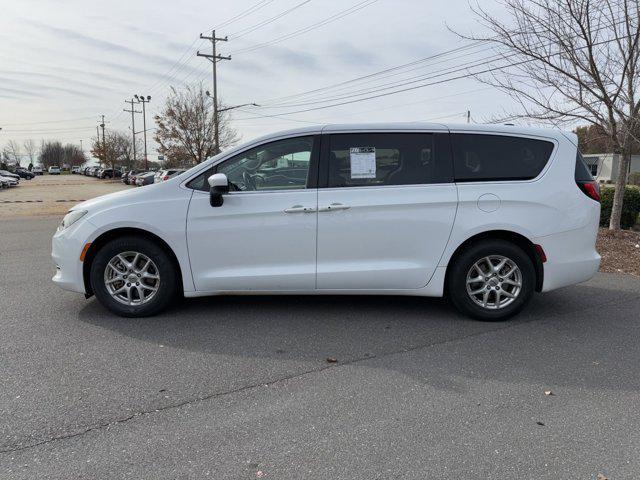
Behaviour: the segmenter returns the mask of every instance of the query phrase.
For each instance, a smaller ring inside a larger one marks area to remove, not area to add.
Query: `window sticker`
[[[350,150],[350,156],[351,178],[354,179],[376,179],[376,152],[375,147],[352,147]]]

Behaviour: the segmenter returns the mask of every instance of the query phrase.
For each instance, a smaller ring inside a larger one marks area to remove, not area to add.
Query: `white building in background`
[[[604,182],[616,182],[618,175],[617,176],[621,154],[605,153],[600,153],[598,154],[583,154],[583,157],[590,169],[592,174],[597,181]],[[640,172],[640,155],[632,155],[631,161],[630,172]]]

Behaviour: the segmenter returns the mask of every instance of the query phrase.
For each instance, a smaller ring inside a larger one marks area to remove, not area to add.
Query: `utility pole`
[[[144,95],[134,95],[134,97],[138,103],[142,103],[143,112],[143,128],[144,148],[145,170],[148,170],[147,145],[146,134],[147,129],[146,128],[146,110],[145,105],[150,102],[151,96],[144,97]]]
[[[221,38],[216,36],[215,30],[212,30],[210,37],[200,34],[200,38],[211,41],[212,47],[212,54],[202,54],[198,51],[196,56],[206,57],[212,64],[213,99],[214,113],[214,154],[220,153],[219,142],[219,116],[218,107],[217,84],[217,70],[216,65],[218,61],[225,60],[231,60],[231,56],[222,56],[217,54],[216,47],[216,43],[219,41],[228,41],[228,37]]]
[[[133,145],[132,143],[133,151],[133,161],[135,166],[136,158],[136,146],[135,117],[134,113],[142,113],[142,112],[135,110],[133,106],[135,102],[133,98],[129,101],[124,101],[131,104],[131,110],[124,109],[125,112],[131,112],[132,130],[132,137]],[[130,171],[132,166],[130,165]]]

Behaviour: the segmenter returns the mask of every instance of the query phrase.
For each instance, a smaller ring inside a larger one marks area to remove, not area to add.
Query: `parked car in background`
[[[10,172],[6,170],[0,170],[0,176],[13,179],[14,179],[18,184],[20,180],[20,176],[18,174]]]
[[[486,321],[501,321],[520,312],[536,292],[546,292],[591,279],[598,269],[601,256],[594,250],[600,215],[599,191],[577,148],[577,136],[569,132],[498,125],[413,124],[331,125],[307,127],[266,136],[229,150],[190,169],[174,181],[163,182],[146,189],[134,189],[89,200],[72,208],[53,237],[52,256],[57,268],[53,281],[63,288],[95,297],[115,314],[132,317],[152,315],[168,307],[179,294],[189,297],[228,294],[327,294],[447,296],[463,314]]]
[[[34,166],[32,170],[32,174],[33,173],[36,175],[43,175],[44,172],[42,166]]]
[[[50,166],[48,169],[48,173],[51,175],[60,175],[61,172],[60,167],[56,166]]]
[[[20,176],[20,178],[28,179],[29,180],[34,178],[35,174],[32,172],[24,168],[17,168],[15,171],[16,174]]]
[[[158,171],[154,177],[154,183],[159,183],[165,181],[186,171],[185,169],[166,169]]]
[[[119,178],[122,174],[120,170],[116,169],[107,168],[105,169],[101,169],[98,176],[99,178],[106,179]]]
[[[147,172],[136,176],[136,186],[142,186],[149,185],[154,183],[154,179],[156,172],[150,171],[152,172]]]
[[[135,176],[139,174],[145,172],[142,170],[129,170],[129,171],[122,175],[122,182],[128,185],[133,184],[135,184]]]
[[[72,167],[70,172],[72,173],[70,174],[79,174],[81,170],[81,167],[77,166],[78,167]]]
[[[19,185],[19,178],[17,179],[13,176],[5,176],[0,172],[0,183],[1,181],[4,188],[9,187],[11,187]]]

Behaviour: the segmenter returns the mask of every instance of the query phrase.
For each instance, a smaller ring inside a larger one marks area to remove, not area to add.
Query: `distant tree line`
[[[28,139],[21,144],[14,140],[9,140],[2,150],[2,161],[0,162],[3,168],[25,166],[30,169],[37,163],[41,164],[45,169],[52,165],[73,167],[83,165],[88,159],[78,146],[70,143],[63,144],[62,142],[54,140],[42,140],[39,148],[34,140]]]

